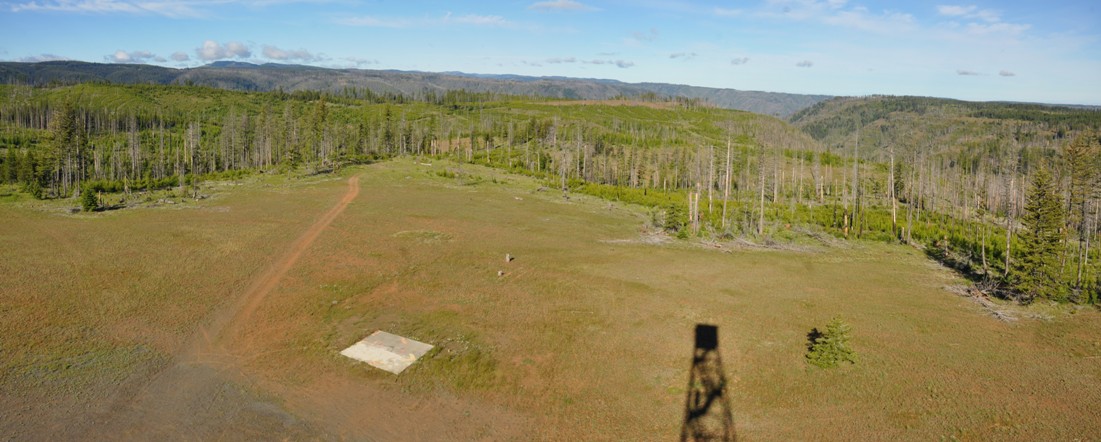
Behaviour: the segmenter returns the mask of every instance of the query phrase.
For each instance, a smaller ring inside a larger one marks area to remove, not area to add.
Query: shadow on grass
[[[815,345],[818,341],[823,335],[817,328],[813,328],[807,335],[808,342],[807,345],[807,351],[809,352],[813,350]]]
[[[695,332],[695,343],[686,398],[684,419],[680,441],[735,441],[736,437],[731,409],[726,390],[726,380],[722,362],[718,347],[718,330],[716,326],[704,324],[697,324]]]

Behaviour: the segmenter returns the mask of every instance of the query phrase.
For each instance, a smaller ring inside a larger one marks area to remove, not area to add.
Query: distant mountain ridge
[[[102,81],[126,84],[150,83],[157,84],[191,84],[246,91],[268,91],[280,89],[285,91],[312,90],[338,92],[346,88],[368,88],[377,93],[389,92],[406,94],[463,89],[475,92],[492,92],[513,95],[542,96],[573,99],[607,99],[619,96],[638,96],[649,93],[665,96],[703,99],[719,107],[787,118],[798,111],[828,99],[833,96],[750,91],[659,83],[626,83],[615,80],[560,77],[535,77],[518,75],[474,74],[455,72],[440,73],[387,70],[334,69],[299,65],[273,64],[258,64],[230,61],[221,61],[195,68],[179,69],[137,64],[106,64],[71,61],[50,61],[35,63],[0,62],[0,82],[38,84]]]

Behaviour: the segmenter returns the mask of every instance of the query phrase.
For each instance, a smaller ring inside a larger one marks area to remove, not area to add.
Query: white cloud
[[[747,57],[737,57],[739,58],[735,58],[730,61],[731,65],[741,65],[745,64],[749,62],[749,58]]]
[[[961,69],[957,69],[956,71],[957,75],[964,76],[977,76],[982,75],[979,73],[974,71]]]
[[[240,58],[247,58],[251,56],[251,53],[248,47],[244,44],[239,42],[232,41],[225,44],[225,49],[228,54],[235,57]]]
[[[980,9],[974,5],[938,5],[936,8],[939,15],[972,19],[977,19],[992,23],[1001,21],[1000,13],[996,11],[988,9]]]
[[[399,29],[408,28],[418,28],[452,24],[474,26],[501,27],[516,27],[516,24],[499,15],[487,15],[469,14],[455,15],[449,12],[441,17],[435,18],[413,19],[398,17],[357,16],[337,18],[334,23],[351,26],[356,26]]]
[[[855,8],[850,10],[840,11],[830,15],[821,16],[822,22],[831,25],[883,34],[887,34],[914,28],[915,20],[913,16],[909,14],[887,11],[877,14],[872,14],[863,8]]]
[[[190,60],[190,58],[187,53],[181,52],[176,52],[171,55],[171,59],[178,62],[185,62]]]
[[[270,45],[265,45],[262,50],[262,55],[266,58],[279,61],[294,61],[308,63],[325,60],[322,56],[313,54],[304,49],[292,50],[286,50]]]
[[[199,59],[203,61],[211,61],[235,58],[243,59],[251,57],[251,52],[245,44],[238,42],[228,42],[224,46],[212,40],[206,40],[200,48],[196,48],[195,51]]]
[[[939,5],[936,7],[938,14],[946,16],[965,16],[972,13],[977,10],[977,6],[971,5],[966,6],[952,5]]]
[[[204,14],[193,7],[196,2],[162,0],[158,1],[110,0],[47,0],[42,2],[33,1],[11,5],[12,12],[37,11],[106,14],[118,13],[146,15],[159,15],[169,17],[197,17]]]
[[[17,61],[27,63],[34,63],[50,61],[58,61],[69,60],[69,58],[53,54],[42,54],[18,58]]]
[[[453,23],[480,26],[506,26],[511,25],[509,21],[500,16],[494,15],[488,15],[466,14],[458,16],[454,16],[450,13],[448,13],[443,17],[443,22],[448,23]]]
[[[545,60],[546,63],[551,64],[575,63],[578,61],[575,57],[571,57],[559,58],[556,57]]]
[[[688,60],[696,57],[698,55],[694,52],[679,52],[668,55],[670,59],[679,59]]]
[[[813,67],[814,63],[812,61],[808,60],[802,60],[804,61],[796,62],[795,66],[803,68],[808,68]]]
[[[715,16],[724,17],[735,17],[743,14],[743,11],[739,9],[730,9],[717,7],[712,11]]]
[[[916,28],[916,20],[911,14],[888,10],[874,12],[863,6],[847,7],[847,1],[839,0],[767,0],[765,8],[756,13],[758,17],[791,21],[806,21],[817,22],[829,25],[883,34],[894,34],[910,31]]]
[[[1028,30],[1032,26],[1025,24],[997,23],[984,24],[978,23],[968,23],[965,28],[966,32],[973,35],[998,34],[1003,34],[1016,35]]]
[[[651,43],[657,40],[657,36],[662,34],[652,27],[649,31],[642,31],[632,32],[630,36],[623,40],[623,43],[635,46],[645,43]]]
[[[377,59],[371,59],[359,57],[348,57],[343,59],[355,64],[358,68],[358,66],[372,65],[376,65],[380,63]]]
[[[1006,77],[1012,77],[1016,75],[1015,73],[1007,70],[1003,70],[999,71],[999,76]]]
[[[22,3],[15,3],[7,7],[13,12],[60,12],[86,14],[114,14],[157,15],[173,18],[202,18],[212,16],[211,10],[220,6],[233,5],[244,5],[255,8],[261,8],[275,4],[324,2],[330,0],[33,0]]]
[[[955,5],[939,5],[936,10],[941,16],[972,20],[962,26],[964,33],[974,36],[978,35],[997,34],[1018,35],[1031,28],[1030,24],[1019,24],[1003,22],[999,12],[988,9],[981,9],[974,5],[959,6]],[[960,27],[960,23],[952,22],[948,26],[956,28]]]
[[[151,60],[158,61],[164,61],[164,59],[148,51],[130,51],[130,52],[119,50],[112,54],[104,57],[104,60],[115,63],[143,63]]]
[[[354,26],[389,28],[404,28],[409,27],[413,24],[406,19],[392,18],[382,18],[371,16],[359,16],[355,17],[348,17],[337,19],[336,23],[345,25]]]
[[[599,59],[594,59],[592,60],[581,61],[581,63],[587,64],[598,65],[614,65],[620,68],[629,68],[635,65],[635,63],[629,61],[621,60]]]
[[[546,11],[592,11],[597,9],[573,0],[552,0],[550,1],[542,1],[534,3],[527,8],[531,10]]]

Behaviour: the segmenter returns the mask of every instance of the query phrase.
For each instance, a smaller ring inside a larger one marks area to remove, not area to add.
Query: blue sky
[[[97,62],[147,63],[172,67],[192,67],[218,60],[289,63],[333,67],[609,78],[628,82],[661,82],[750,90],[839,95],[921,95],[976,100],[1002,100],[1101,105],[1101,2],[1094,0],[1064,1],[971,1],[779,0],[714,2],[665,0],[385,1],[353,0],[0,0],[0,59],[15,61],[69,59]]]

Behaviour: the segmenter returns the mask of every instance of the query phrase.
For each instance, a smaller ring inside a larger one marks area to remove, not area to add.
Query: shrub
[[[842,362],[856,363],[856,356],[849,344],[851,327],[839,317],[835,317],[827,324],[825,332],[821,332],[816,328],[808,334],[809,344],[806,356],[808,362],[822,368],[830,368],[835,367]]]
[[[81,206],[84,211],[90,212],[94,211],[99,208],[99,202],[96,193],[93,189],[89,188],[85,188],[82,193],[81,198]]]

